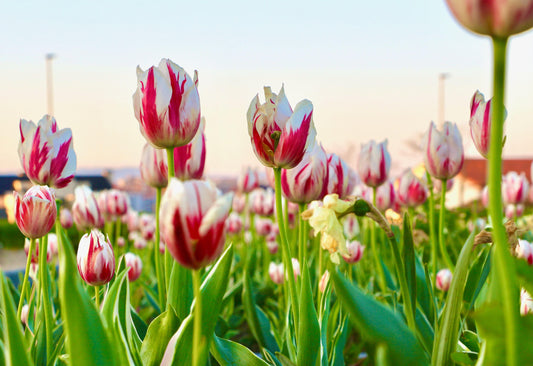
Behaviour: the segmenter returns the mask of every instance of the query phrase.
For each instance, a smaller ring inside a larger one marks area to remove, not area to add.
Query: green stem
[[[282,254],[282,258],[284,263],[285,273],[289,286],[289,292],[291,303],[291,307],[295,323],[295,329],[298,329],[299,319],[298,308],[299,310],[299,301],[297,293],[292,262],[292,258],[290,248],[288,241],[284,218],[283,215],[281,191],[281,168],[274,168],[275,180],[275,191],[276,205],[277,219],[280,232]]]
[[[503,310],[505,329],[504,337],[506,344],[506,365],[511,366],[518,365],[519,342],[518,337],[519,307],[518,303],[519,291],[516,273],[508,247],[506,232],[503,223],[503,209],[501,191],[502,159],[502,150],[504,115],[505,78],[506,66],[506,56],[507,38],[493,38],[494,64],[491,132],[490,136],[488,180],[490,201],[488,209],[493,227],[492,233],[495,249],[495,254],[492,258],[494,267],[493,278],[503,293],[497,299],[503,302]]]
[[[170,277],[174,261],[170,253],[167,248],[165,248],[164,263],[164,275],[165,273],[164,280],[166,285],[167,293],[168,293],[170,285]],[[175,177],[174,160],[173,148],[166,149],[167,153],[168,181],[170,183],[171,178]]]
[[[444,238],[445,213],[446,210],[445,203],[447,180],[443,178],[441,186],[440,208],[439,223],[439,242],[441,253],[445,262],[447,267],[453,272],[454,268],[454,265],[449,256],[446,246]]]
[[[378,283],[380,288],[382,292],[386,292],[386,280],[384,270],[381,264],[380,259],[379,253],[377,248],[375,226],[375,224],[372,220],[370,223],[370,234],[372,253],[378,277]],[[373,195],[373,205],[376,206],[377,196],[377,187],[372,187]]]
[[[172,178],[175,177],[174,158],[174,153],[173,155],[174,149],[175,148],[168,148],[166,149],[167,153],[167,158],[168,174],[168,178],[169,182],[171,177]]]
[[[307,232],[306,229],[306,221],[302,219],[302,214],[304,210],[305,212],[305,204],[299,204],[299,230],[299,261],[302,266],[303,266],[306,260],[306,252],[307,248],[306,237]]]
[[[46,233],[40,240],[39,257],[39,272],[41,284],[41,297],[42,301],[41,305],[44,310],[44,325],[46,332],[46,343],[47,357],[50,357],[52,352],[52,327],[53,325],[52,308],[49,291],[47,257],[47,253],[48,237]]]
[[[159,214],[161,199],[161,188],[157,187],[156,190],[156,197],[155,216],[156,224],[155,239],[153,255],[154,255],[155,270],[156,274],[160,308],[161,310],[165,309],[166,305],[165,306],[166,292],[165,281],[160,261],[160,254],[159,250],[160,238],[160,219]]]
[[[100,287],[98,286],[94,286],[95,298],[95,304],[97,309],[99,310],[100,308],[100,304],[99,293]]]
[[[430,174],[426,170],[426,176],[428,184],[429,199],[428,202],[428,209],[429,231],[431,247],[431,263],[433,290],[434,288],[437,270],[437,243],[435,229],[435,215],[433,184]]]
[[[21,314],[22,308],[24,304],[24,300],[27,294],[26,295],[27,290],[29,273],[31,264],[31,259],[33,254],[35,250],[35,245],[36,241],[34,238],[30,239],[30,243],[29,254],[28,253],[23,283],[22,288],[20,293],[20,297],[17,312],[17,319],[21,320]]]
[[[193,366],[199,366],[202,358],[200,354],[202,349],[201,328],[202,315],[201,288],[200,290],[201,282],[201,277],[200,270],[192,270],[193,283],[194,295],[195,298],[194,315],[193,346]]]

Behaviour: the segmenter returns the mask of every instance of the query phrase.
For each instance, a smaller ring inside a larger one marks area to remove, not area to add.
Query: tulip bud
[[[242,219],[238,213],[232,212],[228,217],[226,221],[226,228],[228,232],[232,234],[236,234],[240,233],[243,227],[243,223]]]
[[[376,206],[379,210],[384,212],[388,209],[393,207],[395,200],[396,196],[394,186],[391,181],[387,181],[387,182],[379,186],[376,190]],[[373,192],[372,188],[367,187],[363,192],[363,196],[367,201],[372,202],[373,200]]]
[[[314,143],[297,166],[288,170],[282,170],[281,175],[281,184],[282,192],[289,201],[301,204],[306,204],[314,200],[321,199],[326,194],[328,183],[328,161],[326,153],[322,146],[318,143]]]
[[[62,227],[66,229],[69,229],[73,224],[73,219],[71,211],[66,208],[61,208],[60,211],[60,222]]]
[[[252,212],[258,215],[265,216],[269,216],[273,215],[275,206],[275,195],[273,190],[269,189],[264,189],[260,188],[254,190],[250,195],[250,208]]]
[[[533,27],[533,0],[527,0],[517,1],[495,0],[488,2],[481,0],[468,1],[460,0],[446,0],[448,7],[458,22],[468,29],[476,33],[487,35],[499,38],[506,38],[511,35],[523,32]]]
[[[297,104],[294,113],[285,95],[283,85],[278,95],[274,94],[269,87],[264,87],[265,97],[265,103],[261,104],[257,94],[253,99],[247,112],[248,130],[254,152],[262,164],[268,167],[277,167],[287,169],[292,168],[299,164],[308,148],[315,139],[316,133],[312,118],[313,106],[310,101],[304,100]]]
[[[175,177],[181,180],[200,179],[203,177],[206,156],[205,129],[205,118],[202,116],[200,126],[194,138],[186,145],[174,148],[173,152],[174,160]]]
[[[155,148],[146,142],[142,152],[140,164],[140,170],[141,176],[145,183],[154,188],[165,188],[168,184],[168,177],[167,154],[166,150]]]
[[[297,279],[298,275],[299,277],[301,273],[300,266],[298,259],[294,258],[291,258],[293,269],[295,279]]]
[[[442,180],[448,180],[458,174],[462,168],[464,159],[463,145],[461,135],[456,125],[445,121],[442,133],[438,131],[434,123],[431,122],[430,127],[424,136],[422,145],[425,151],[424,160],[426,169],[432,177]]]
[[[505,215],[507,219],[511,219],[522,216],[523,213],[525,208],[523,204],[509,204],[505,206]]]
[[[272,229],[273,223],[270,219],[267,218],[255,217],[255,229],[258,235],[262,236],[266,236],[270,234]]]
[[[28,238],[39,238],[48,233],[54,224],[56,219],[57,210],[54,192],[48,186],[32,186],[25,194],[22,198],[19,194],[14,191],[15,202],[14,213],[17,225],[22,233]]]
[[[333,153],[328,155],[328,181],[327,194],[337,194],[340,198],[344,198],[352,193],[359,180],[356,172],[348,166],[346,162],[337,155]]]
[[[58,239],[56,234],[54,233],[49,233],[48,236],[47,251],[48,251],[51,258],[52,258],[58,254]],[[46,260],[49,261],[48,259]],[[48,253],[47,256],[48,257]]]
[[[358,167],[358,172],[361,179],[367,186],[373,187],[377,187],[384,183],[388,178],[391,161],[390,155],[387,149],[388,140],[378,144],[373,139],[371,141],[363,145],[359,156]]]
[[[29,308],[29,306],[28,304],[24,304],[21,310],[21,321],[27,328],[28,324]]]
[[[124,247],[126,243],[126,241],[124,237],[120,236],[117,240],[117,246],[120,247]]]
[[[515,204],[524,203],[528,196],[529,187],[529,183],[523,172],[519,176],[516,172],[512,171],[503,176],[502,186],[502,190],[503,200],[504,204]]]
[[[269,275],[272,281],[276,284],[282,284],[284,281],[284,268],[282,263],[277,264],[273,262],[271,262],[269,266]]]
[[[436,278],[436,286],[439,290],[444,291],[448,291],[449,288],[452,280],[452,272],[448,269],[442,269],[437,273]]]
[[[267,248],[272,255],[276,254],[277,253],[279,249],[279,245],[276,239],[276,236],[274,235],[269,235],[267,238],[266,244]]]
[[[111,218],[115,219],[124,215],[127,213],[129,206],[129,199],[128,195],[124,192],[116,189],[110,189],[105,196],[106,212]]]
[[[143,238],[148,241],[153,239],[155,235],[156,225],[155,221],[155,217],[151,214],[144,213],[139,216],[139,227]]]
[[[161,220],[161,233],[168,250],[179,263],[188,268],[197,269],[207,265],[216,259],[223,250],[225,240],[224,229],[225,221],[229,214],[232,203],[232,192],[218,198],[216,186],[208,182],[195,180],[182,182],[174,177],[169,183],[168,187],[162,199],[160,214]]]
[[[516,254],[518,258],[522,258],[526,260],[527,261],[529,265],[533,265],[533,246],[532,244],[525,240],[519,239],[518,244],[516,248]]]
[[[90,233],[83,235],[80,241],[77,254],[77,258],[78,270],[82,279],[90,285],[97,286],[108,283],[113,277],[115,269],[115,260],[111,242],[99,230],[93,229]]]
[[[407,170],[401,177],[399,183],[398,194],[398,198],[401,204],[410,207],[415,207],[421,205],[426,201],[428,192],[424,184],[415,176],[411,170]]]
[[[46,115],[36,125],[31,121],[27,121],[21,118],[19,128],[21,137],[21,141],[18,148],[18,152],[21,164],[28,178],[36,185],[46,185],[51,187],[60,188],[66,187],[73,180],[76,167],[76,156],[73,149],[72,138],[72,133],[70,129],[66,129],[58,130],[57,124],[55,120],[52,116]]]
[[[191,141],[196,134],[200,124],[200,102],[197,87],[195,82],[184,69],[167,59],[162,59],[157,67],[153,66],[145,71],[137,66],[137,76],[138,82],[137,89],[133,96],[133,103],[135,116],[139,122],[141,132],[148,142],[157,148],[173,148],[185,145]]]
[[[132,282],[136,280],[140,277],[142,271],[142,267],[143,267],[141,258],[135,254],[129,252],[124,255],[125,264],[128,269],[128,278],[130,282]]]
[[[471,107],[470,120],[469,122],[472,139],[476,148],[481,155],[486,158],[488,157],[490,137],[492,112],[491,101],[485,102],[484,95],[477,90],[471,100],[470,107]]]
[[[343,225],[344,233],[347,239],[350,240],[352,239],[360,233],[360,229],[359,224],[357,218],[354,214],[349,214],[344,218]]]
[[[486,208],[488,208],[489,202],[489,191],[488,186],[485,186],[482,191],[481,194],[481,199],[482,205]]]
[[[246,167],[239,177],[237,181],[237,191],[244,193],[249,193],[253,190],[259,187],[259,181],[258,174],[256,170],[249,167]]]
[[[322,276],[319,282],[319,289],[321,293],[324,293],[325,290],[330,278],[330,275],[328,270],[326,270]]]
[[[359,262],[362,257],[365,248],[360,242],[356,241],[347,241],[346,246],[347,254],[343,254],[342,256],[346,263],[353,264]]]
[[[123,222],[125,222],[128,228],[128,231],[131,232],[135,231],[139,229],[139,213],[133,209],[129,209],[127,213],[122,218]]]
[[[104,220],[99,208],[96,198],[92,190],[88,186],[84,185],[76,187],[75,192],[75,201],[72,207],[73,217],[75,223],[79,230],[83,230],[100,227],[104,226]]]
[[[521,315],[524,316],[528,314],[533,312],[533,299],[531,295],[524,289],[521,290],[520,298],[521,302],[520,309]]]
[[[246,205],[246,196],[242,194],[238,194],[238,192],[234,197],[233,201],[232,206],[233,211],[237,213],[241,213],[243,212]]]

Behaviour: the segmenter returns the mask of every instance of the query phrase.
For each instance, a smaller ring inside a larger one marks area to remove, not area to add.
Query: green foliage
[[[297,366],[315,365],[320,349],[320,329],[314,304],[313,296],[310,283],[308,266],[303,266],[302,273],[299,309],[300,319],[298,333]]]

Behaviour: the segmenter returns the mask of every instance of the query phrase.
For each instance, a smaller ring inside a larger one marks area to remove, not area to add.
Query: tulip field
[[[507,112],[504,105],[508,37],[533,27],[532,1],[493,1],[490,6],[480,1],[446,0],[457,22],[472,31],[492,38],[494,65],[492,99],[475,90],[470,101],[469,136],[462,136],[458,124],[429,122],[421,143],[420,164],[392,177],[388,141],[363,143],[356,166],[351,166],[335,152],[325,150],[316,131],[311,100],[288,101],[284,85],[277,89],[265,86],[242,112],[253,150],[262,168],[243,168],[233,191],[224,192],[204,176],[208,122],[202,117],[197,72],[189,73],[168,58],[145,70],[137,67],[137,87],[131,101],[140,132],[146,141],[139,166],[143,182],[156,190],[154,212],[137,212],[132,208],[127,193],[116,189],[95,192],[87,185],[76,186],[73,204],[57,199],[55,190],[73,184],[77,166],[72,133],[48,114],[36,123],[21,118],[18,157],[32,187],[22,194],[15,192],[14,217],[25,239],[26,265],[14,282],[0,271],[0,365],[184,365],[319,366],[361,365],[533,365],[533,212],[528,203],[530,183],[523,172],[502,173],[503,128]],[[480,155],[488,161],[487,185],[475,203],[452,208],[446,206],[446,196],[464,165],[463,139],[471,138]],[[67,229],[79,233],[79,242],[67,234]]]

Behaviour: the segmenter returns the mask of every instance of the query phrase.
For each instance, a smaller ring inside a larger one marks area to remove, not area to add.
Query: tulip
[[[269,266],[269,270],[268,272],[271,279],[275,284],[282,284],[284,281],[284,268],[282,263],[277,264],[273,262],[271,262]]]
[[[362,257],[365,248],[359,241],[353,240],[355,241],[348,241],[346,244],[346,249],[347,253],[343,255],[342,256],[346,263],[353,264],[359,262]]]
[[[27,327],[28,325],[29,307],[29,305],[28,304],[24,304],[21,311],[20,319],[23,324]]]
[[[240,215],[234,212],[232,212],[228,217],[226,221],[226,228],[228,232],[232,234],[236,234],[240,233],[243,227],[243,221]]]
[[[255,217],[255,229],[258,235],[262,236],[266,236],[270,234],[272,230],[273,222],[269,219],[267,218]]]
[[[291,258],[294,274],[295,279],[301,274],[300,265],[298,259],[295,258]]]
[[[99,230],[93,229],[90,233],[83,235],[80,241],[77,254],[77,258],[78,270],[83,280],[90,285],[95,286],[99,286],[108,283],[113,277],[115,269],[115,259],[111,243]]]
[[[503,200],[504,204],[515,204],[524,203],[528,197],[529,185],[524,173],[521,173],[519,176],[516,172],[512,171],[503,176],[502,189]]]
[[[255,189],[259,187],[259,179],[258,174],[256,170],[249,167],[247,167],[240,175],[237,181],[237,191],[243,193],[249,193]]]
[[[518,244],[516,248],[516,254],[518,258],[522,258],[526,260],[527,261],[529,265],[533,265],[533,246],[532,244],[525,240],[519,239]]]
[[[140,276],[142,272],[142,268],[143,266],[141,258],[135,254],[129,252],[124,255],[125,264],[126,268],[130,268],[128,270],[128,278],[130,282],[137,280]]]
[[[205,119],[202,116],[200,126],[194,138],[186,145],[174,148],[173,152],[174,158],[174,169],[176,178],[182,180],[197,179],[201,179],[203,175],[206,157],[205,128]]]
[[[390,208],[392,208],[396,199],[396,195],[395,191],[394,186],[391,181],[388,181],[376,188],[376,207],[381,211],[385,211]],[[370,202],[374,201],[373,200],[373,188],[366,187],[363,191],[363,198]]]
[[[484,95],[477,90],[471,100],[470,107],[471,107],[470,120],[469,122],[472,139],[476,148],[481,155],[486,158],[488,157],[490,137],[492,112],[491,103],[492,99],[485,103]]]
[[[66,187],[73,179],[76,168],[76,157],[73,147],[71,129],[66,129],[58,130],[57,124],[54,118],[46,114],[35,126],[34,122],[21,119],[19,128],[21,137],[21,141],[18,148],[18,152],[22,167],[30,180],[37,185],[47,185],[51,187],[60,188]]]
[[[352,193],[359,179],[356,172],[347,165],[346,162],[337,155],[333,153],[328,155],[328,181],[327,194],[337,194],[340,198],[344,198]]]
[[[140,235],[137,233],[134,234],[132,238],[133,240],[133,247],[138,250],[141,250],[147,247],[148,243],[146,238],[141,235]]]
[[[56,234],[54,233],[49,233],[47,237],[48,237],[47,250],[50,254],[47,253],[47,258],[49,254],[52,258],[58,254],[58,239]]]
[[[141,176],[145,183],[154,188],[165,188],[168,184],[168,179],[167,152],[163,149],[154,148],[151,144],[146,143],[143,149],[141,157],[140,168]]]
[[[244,210],[246,206],[246,196],[243,194],[236,193],[233,200],[232,207],[233,211],[237,213],[242,213]]]
[[[279,245],[276,239],[276,236],[274,235],[268,235],[267,238],[266,245],[269,252],[273,255],[277,253],[279,249]]]
[[[325,291],[330,278],[330,275],[328,270],[326,270],[322,276],[319,282],[319,290],[322,294]]]
[[[533,312],[533,299],[531,295],[524,289],[521,290],[520,298],[521,302],[520,309],[521,315],[524,316],[528,314]]]
[[[144,213],[139,216],[139,226],[142,237],[146,240],[151,240],[153,239],[155,235],[156,227],[155,217],[151,214]]]
[[[445,122],[442,133],[438,131],[434,123],[431,122],[430,127],[424,136],[422,145],[425,151],[424,160],[426,169],[432,177],[442,180],[447,180],[453,177],[459,173],[463,165],[464,157],[462,139],[456,124],[449,122]]]
[[[124,237],[121,236],[117,238],[117,246],[120,247],[124,247],[126,243],[126,241]]]
[[[481,199],[482,205],[486,208],[488,208],[489,202],[489,193],[488,186],[485,186],[482,191],[481,194]]]
[[[60,222],[62,227],[66,229],[69,229],[73,224],[73,219],[71,211],[66,208],[62,207],[60,210]]]
[[[446,0],[448,7],[458,22],[468,29],[476,33],[502,38],[525,31],[533,27],[533,0],[528,0],[515,1],[497,0],[488,1],[478,0],[469,1],[459,0]]]
[[[398,195],[398,199],[400,202],[402,204],[409,207],[415,207],[423,204],[427,200],[428,191],[424,184],[416,177],[410,169],[409,169],[401,176],[399,182]]]
[[[139,213],[133,209],[129,209],[126,214],[122,218],[123,222],[125,222],[128,228],[128,231],[131,232],[135,231],[139,229]]]
[[[200,124],[200,103],[196,75],[194,81],[184,69],[167,59],[162,59],[157,67],[153,66],[145,71],[137,67],[138,86],[133,96],[133,103],[135,116],[139,122],[141,132],[148,142],[155,147],[168,149],[188,144],[196,134]]]
[[[294,168],[287,170],[282,170],[281,175],[281,182],[282,192],[289,201],[301,204],[306,204],[314,200],[321,199],[326,193],[328,182],[328,161],[326,153],[322,146],[318,143],[314,143],[313,147],[307,152],[301,162]]]
[[[522,216],[525,209],[524,205],[522,204],[509,204],[505,206],[505,214],[506,218],[511,219]]]
[[[129,204],[129,198],[125,192],[120,191],[116,189],[109,190],[100,192],[98,198],[98,202],[99,208],[101,212],[104,216],[110,220],[113,220],[117,218],[126,214],[128,210]]]
[[[274,211],[275,203],[275,195],[273,190],[269,189],[262,189],[260,188],[253,191],[250,196],[251,205],[250,208],[252,212],[258,215],[265,216],[269,216],[273,215]]]
[[[448,291],[449,288],[453,277],[452,272],[448,269],[442,269],[437,273],[436,278],[436,286],[439,290],[444,291]]]
[[[182,182],[175,178],[172,178],[162,200],[160,212],[162,237],[169,251],[178,262],[187,268],[198,269],[209,264],[219,256],[223,249],[225,240],[224,229],[225,223],[232,205],[232,193],[225,194],[218,199],[216,186],[208,182],[195,180]]]
[[[73,219],[79,229],[84,230],[92,228],[101,227],[104,225],[104,219],[101,213],[95,196],[92,190],[86,185],[76,187],[75,192],[75,201],[72,207]]]
[[[269,87],[264,87],[265,97],[265,103],[261,104],[257,95],[252,99],[247,114],[248,130],[254,152],[263,165],[269,167],[290,169],[299,164],[308,148],[314,140],[316,133],[312,118],[313,106],[310,101],[304,100],[298,103],[293,111],[285,95],[283,85],[278,95],[274,94]]]
[[[388,178],[391,161],[387,148],[388,140],[378,144],[373,139],[371,141],[363,145],[359,156],[358,165],[358,172],[361,179],[366,185],[374,188],[379,186],[385,182]]]
[[[43,236],[50,231],[55,222],[56,218],[57,210],[54,192],[48,186],[32,186],[25,194],[22,198],[19,194],[14,191],[15,202],[14,213],[17,225],[22,233],[28,238],[35,239]]]
[[[443,185],[442,181],[437,179],[438,180],[433,180],[433,184],[434,192],[439,193],[440,193]],[[450,191],[453,187],[454,183],[454,179],[449,179],[447,180],[446,181],[446,192]]]
[[[360,230],[359,223],[355,214],[350,214],[345,217],[343,221],[343,225],[344,233],[347,239],[350,240],[352,239],[360,233]]]

